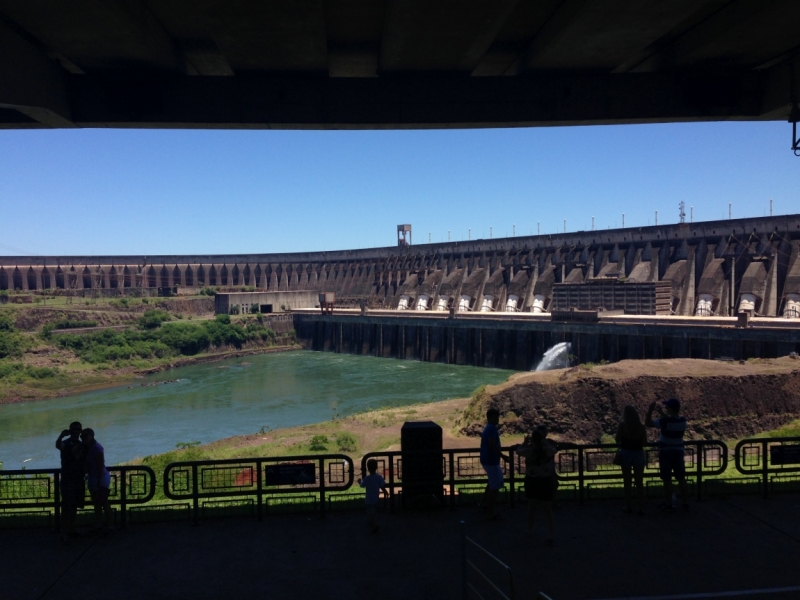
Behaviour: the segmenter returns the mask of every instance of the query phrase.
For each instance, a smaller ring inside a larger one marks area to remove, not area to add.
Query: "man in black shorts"
[[[681,403],[677,398],[671,398],[662,402],[663,410],[654,401],[649,407],[645,422],[646,426],[660,429],[659,446],[659,463],[660,475],[663,481],[665,500],[658,508],[669,511],[674,510],[673,501],[672,474],[674,474],[679,486],[683,510],[689,510],[688,497],[688,489],[685,474],[685,461],[684,436],[687,429],[687,423],[686,418],[680,415]],[[653,413],[658,407],[661,417],[654,420]]]
[[[85,500],[84,466],[85,458],[85,448],[79,438],[82,431],[81,422],[72,422],[68,429],[62,431],[56,442],[56,448],[60,451],[61,461],[60,491],[61,495],[62,530],[62,539],[67,542],[70,536],[74,535],[77,510],[84,506]]]

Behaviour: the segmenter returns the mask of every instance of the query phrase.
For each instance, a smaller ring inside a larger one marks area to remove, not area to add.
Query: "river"
[[[109,388],[51,400],[0,405],[0,458],[4,469],[59,467],[58,453],[54,446],[57,434],[75,420],[95,430],[96,438],[105,448],[108,465],[174,449],[178,443],[197,441],[205,443],[232,436],[258,432],[262,427],[274,429],[310,424],[331,419],[336,414],[344,416],[373,409],[467,396],[481,384],[495,384],[503,381],[513,372],[504,370],[327,353],[298,351],[252,356],[184,367],[138,379],[134,385]]]

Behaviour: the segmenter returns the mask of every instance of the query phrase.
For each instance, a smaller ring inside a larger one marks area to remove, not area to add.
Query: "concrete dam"
[[[601,288],[579,284],[621,284],[613,287],[623,294],[637,284],[648,284],[662,299],[648,307],[640,302],[629,312],[691,316],[729,316],[744,308],[764,317],[800,317],[800,215],[791,215],[533,236],[326,252],[245,255],[0,257],[0,290],[103,290],[114,295],[161,288],[250,287],[256,290],[336,292],[338,306],[356,306],[362,301],[373,308],[445,311],[452,307],[461,312],[547,312],[558,305],[559,295],[569,301],[569,291]]]
[[[493,239],[338,251],[248,255],[0,257],[0,290],[19,290],[28,294],[49,290],[79,294],[101,292],[105,295],[151,294],[162,288],[187,293],[209,286],[235,291],[336,292],[336,313],[330,316],[300,310],[294,318],[299,340],[308,348],[427,360],[527,369],[552,344],[569,340],[578,359],[585,361],[672,357],[737,358],[780,356],[800,349],[800,215],[792,215]],[[563,323],[550,317],[569,309],[600,310],[597,323]],[[734,328],[733,317],[743,311],[755,318],[748,328]],[[363,307],[362,312],[341,309]]]

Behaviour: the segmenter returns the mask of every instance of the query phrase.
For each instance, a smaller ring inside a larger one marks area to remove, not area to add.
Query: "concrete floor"
[[[83,600],[106,598],[325,598],[435,599],[461,597],[460,521],[464,520],[466,533],[511,567],[518,598],[534,598],[542,590],[554,600],[580,600],[665,595],[800,586],[800,494],[769,498],[743,497],[692,502],[690,513],[662,514],[649,506],[645,517],[623,514],[619,501],[594,501],[583,507],[568,503],[557,507],[557,546],[545,547],[543,521],[532,538],[525,534],[525,506],[502,509],[505,521],[483,522],[478,509],[380,514],[381,530],[374,536],[367,531],[364,516],[357,512],[333,513],[323,520],[311,515],[270,516],[260,523],[245,519],[212,520],[195,527],[185,522],[135,525],[105,537],[83,537],[65,547],[51,530],[0,531],[0,599],[79,598]],[[749,596],[745,600],[800,598],[800,591]]]

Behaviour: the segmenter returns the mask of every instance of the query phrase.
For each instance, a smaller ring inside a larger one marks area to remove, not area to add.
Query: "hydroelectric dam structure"
[[[595,362],[631,358],[728,358],[775,357],[800,351],[800,215],[788,215],[456,242],[322,252],[247,255],[0,257],[0,290],[115,295],[154,293],[158,288],[183,289],[184,293],[207,286],[264,291],[335,292],[338,306],[331,315],[312,308],[295,312],[294,323],[301,344],[311,349],[529,370],[551,344],[569,341],[578,360]],[[595,310],[592,323],[569,318],[570,309]],[[736,318],[742,311],[753,317],[742,328]]]

